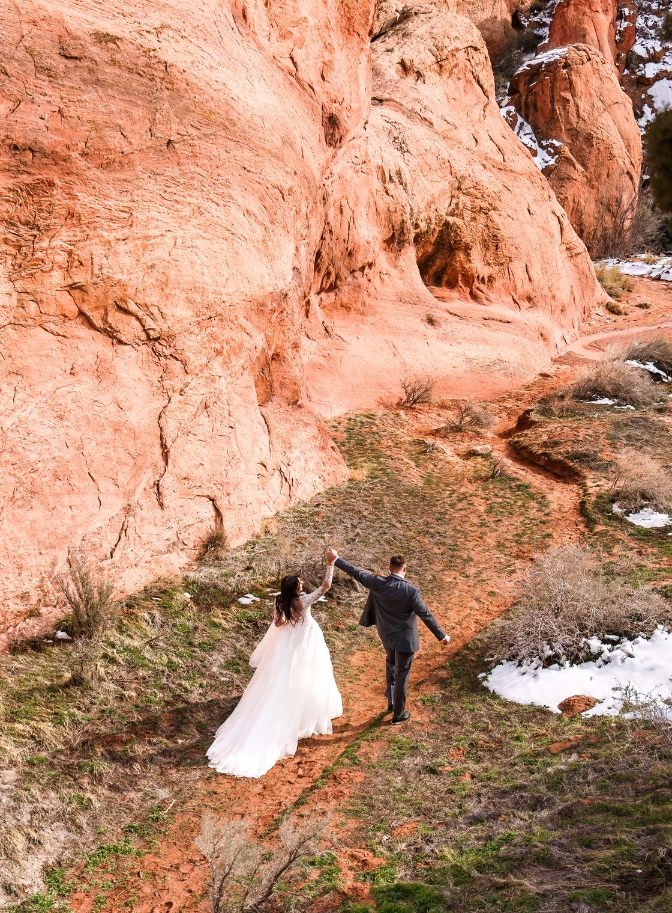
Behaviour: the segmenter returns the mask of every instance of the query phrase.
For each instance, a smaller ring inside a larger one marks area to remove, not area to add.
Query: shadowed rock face
[[[50,600],[43,580],[80,541],[102,562],[122,591],[185,566],[212,528],[240,543],[281,507],[345,478],[344,463],[317,416],[373,405],[410,373],[434,373],[444,391],[503,389],[537,369],[573,332],[585,312],[600,296],[585,250],[541,175],[497,112],[485,47],[473,24],[452,12],[425,7],[372,44],[373,6],[317,0],[294,3],[108,4],[54,0],[13,5],[2,11],[0,101],[3,110],[0,305],[2,471],[0,476],[2,600],[12,618]],[[442,316],[433,336],[423,316],[431,309]]]
[[[634,116],[630,99],[621,90],[614,68],[598,50],[582,44],[540,54],[514,75],[510,88],[510,99],[517,112],[531,126],[538,141],[555,140],[554,160],[543,171],[580,237],[591,247],[598,247],[601,234],[627,227],[637,201],[642,159],[641,138]]]

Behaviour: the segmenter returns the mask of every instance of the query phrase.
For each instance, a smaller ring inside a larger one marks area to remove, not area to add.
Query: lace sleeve
[[[303,594],[299,597],[299,601],[302,611],[306,608],[310,606],[320,598],[325,593],[330,589],[333,579],[333,565],[328,565],[327,568],[324,581],[319,588],[309,594]]]

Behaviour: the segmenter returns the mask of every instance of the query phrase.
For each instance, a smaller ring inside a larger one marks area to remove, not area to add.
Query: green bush
[[[660,209],[666,212],[672,212],[672,108],[661,113],[647,126],[645,139],[646,145],[646,150],[651,173],[650,186],[655,199]]]

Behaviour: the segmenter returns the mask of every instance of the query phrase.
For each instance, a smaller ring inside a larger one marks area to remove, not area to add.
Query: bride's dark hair
[[[296,625],[296,619],[292,617],[292,604],[297,597],[297,591],[299,580],[299,575],[287,575],[281,579],[280,588],[280,592],[275,600],[275,606],[278,613],[283,617],[285,621]]]

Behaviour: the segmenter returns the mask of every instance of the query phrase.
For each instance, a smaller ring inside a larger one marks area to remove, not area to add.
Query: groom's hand
[[[447,636],[440,642],[445,648],[450,643],[450,639],[451,639],[449,635],[445,635]]]
[[[330,546],[327,551],[327,562],[331,565],[333,565],[338,556],[337,550]]]

